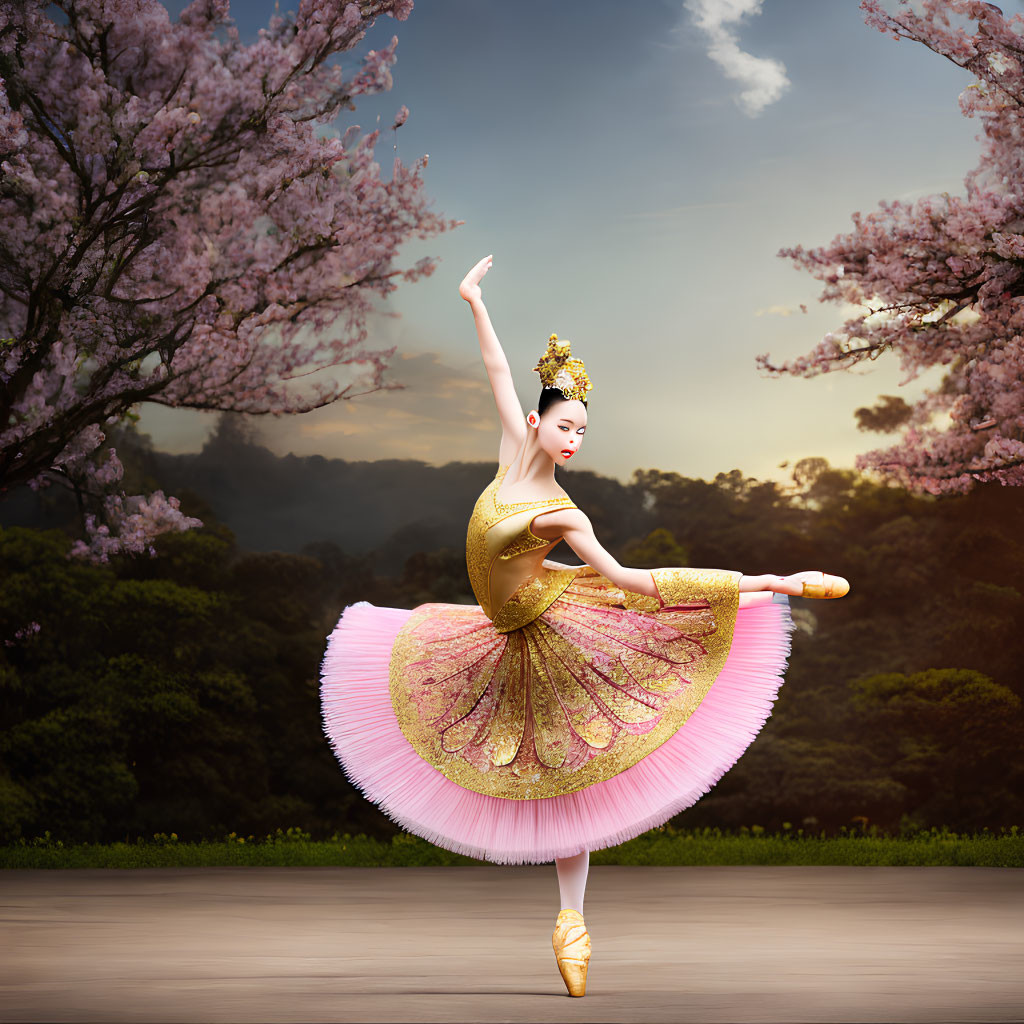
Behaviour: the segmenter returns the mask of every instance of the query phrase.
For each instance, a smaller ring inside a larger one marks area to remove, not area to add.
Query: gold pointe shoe
[[[822,583],[814,583],[802,582],[802,597],[818,599],[831,599],[843,597],[849,592],[850,586],[847,580],[841,577],[827,574],[819,570],[822,576]]]
[[[561,909],[557,919],[552,941],[558,968],[570,996],[579,997],[584,996],[589,959],[591,955],[591,941],[581,913],[573,909]]]

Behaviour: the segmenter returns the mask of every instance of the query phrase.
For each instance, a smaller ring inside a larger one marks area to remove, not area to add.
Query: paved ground
[[[0,1021],[431,1021],[856,1022],[1024,1021],[1024,870],[978,868],[797,867],[591,868],[585,912],[594,947],[586,997],[565,996],[549,941],[559,903],[553,866],[413,868],[243,868],[0,872]]]

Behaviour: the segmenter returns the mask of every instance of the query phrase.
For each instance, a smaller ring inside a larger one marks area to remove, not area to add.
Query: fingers
[[[467,275],[465,280],[474,284],[478,283],[491,267],[493,258],[492,256],[487,256],[479,261],[470,271]]]
[[[460,295],[468,301],[480,296],[479,282],[492,266],[493,254],[485,257],[477,262],[467,274],[460,286],[459,291]]]

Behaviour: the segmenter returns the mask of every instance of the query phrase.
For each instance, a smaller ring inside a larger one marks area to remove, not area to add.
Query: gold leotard
[[[576,505],[566,497],[501,504],[496,495],[508,467],[501,466],[476,503],[467,531],[467,570],[479,606],[428,603],[416,609],[397,635],[391,655],[390,696],[401,730],[420,756],[454,782],[475,792],[511,799],[536,799],[576,791],[627,769],[674,734],[699,705],[722,668],[729,651],[738,603],[737,573],[676,567],[651,570],[660,598],[624,590],[588,566],[551,571],[541,564],[556,542],[537,537],[530,528],[537,514]]]
[[[542,539],[532,533],[531,526],[538,515],[561,508],[577,508],[566,496],[506,504],[498,501],[498,492],[509,467],[500,467],[494,479],[481,495],[474,508],[467,533],[466,558],[471,585],[483,611],[490,618],[499,632],[508,632],[532,621],[550,606],[576,577],[577,569],[551,570],[543,567],[544,556],[559,542]]]

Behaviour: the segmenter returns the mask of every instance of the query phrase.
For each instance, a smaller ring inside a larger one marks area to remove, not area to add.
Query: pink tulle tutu
[[[324,730],[349,780],[401,827],[444,849],[497,863],[540,863],[618,844],[659,825],[699,800],[741,756],[768,719],[785,671],[793,626],[787,598],[763,592],[740,595],[732,642],[723,668],[696,710],[670,738],[627,769],[577,791],[539,799],[508,799],[483,794],[459,786],[418,755],[398,724],[389,689],[390,658],[395,639],[412,612],[360,602],[346,608],[328,642],[321,669],[321,696]]]

